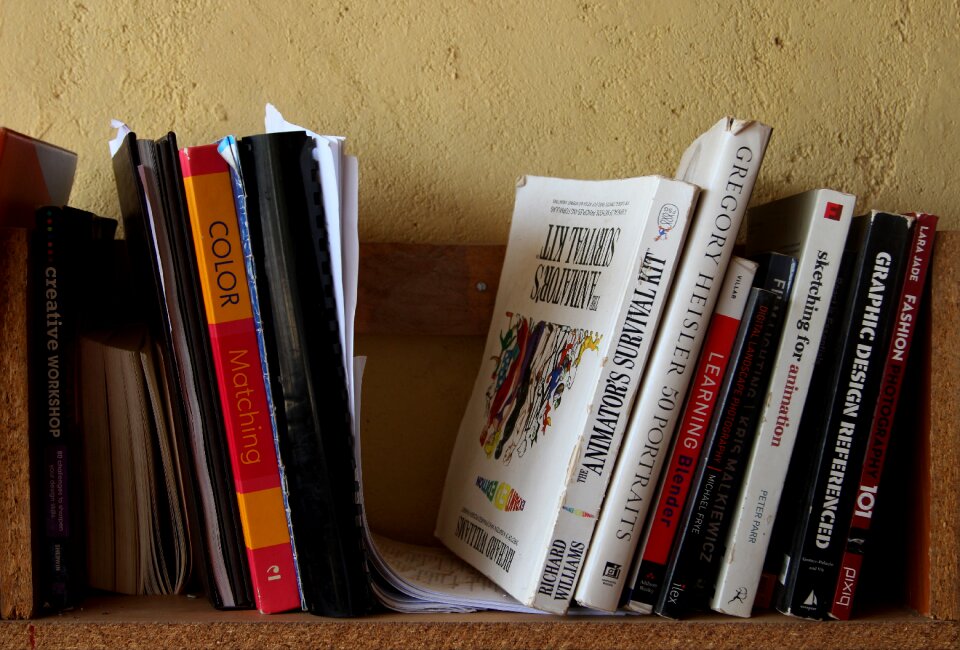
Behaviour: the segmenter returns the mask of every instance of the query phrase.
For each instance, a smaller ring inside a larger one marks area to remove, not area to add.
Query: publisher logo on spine
[[[608,561],[603,571],[603,578],[609,578],[615,580],[619,579],[621,572],[621,565]]]
[[[506,483],[495,480],[488,479],[478,476],[476,479],[476,485],[496,508],[502,511],[511,512],[523,511],[526,503],[525,499],[521,498],[518,492]]]
[[[831,202],[827,202],[824,214],[824,218],[836,221],[840,220],[842,213],[842,205],[835,203]]]
[[[668,234],[675,226],[679,217],[679,210],[677,206],[673,204],[664,204],[661,208],[657,217],[658,234],[655,240],[666,239]]]

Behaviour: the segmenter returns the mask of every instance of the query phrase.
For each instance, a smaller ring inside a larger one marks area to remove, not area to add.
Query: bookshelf
[[[254,612],[217,612],[203,599],[179,597],[103,597],[90,599],[74,612],[34,619],[29,510],[26,503],[29,470],[26,459],[25,396],[12,391],[25,373],[22,340],[24,239],[15,233],[0,232],[0,381],[4,381],[4,406],[0,413],[0,579],[0,612],[10,620],[0,623],[0,647],[112,647],[121,645],[258,647],[280,645],[347,647],[632,647],[643,643],[664,646],[741,647],[959,647],[960,641],[960,505],[954,489],[960,478],[960,382],[960,338],[955,327],[960,318],[960,232],[940,232],[931,280],[928,327],[916,354],[924,355],[926,372],[913,400],[920,414],[909,472],[916,486],[904,507],[907,552],[899,552],[896,573],[904,579],[852,622],[813,623],[769,613],[745,620],[708,614],[678,623],[650,617],[553,617],[486,612],[469,615],[412,615],[384,614],[350,620],[323,619],[306,614],[262,616]],[[485,335],[494,298],[504,247],[454,245],[366,244],[361,247],[361,279],[357,332],[362,336],[454,335],[464,337]],[[377,473],[364,472],[371,493],[391,494],[389,489],[377,490]]]

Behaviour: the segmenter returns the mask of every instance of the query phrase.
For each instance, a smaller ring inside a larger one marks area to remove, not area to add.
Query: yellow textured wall
[[[684,145],[723,114],[760,118],[776,129],[756,192],[758,200],[827,184],[861,196],[859,208],[924,209],[941,213],[951,228],[960,225],[954,214],[960,194],[954,171],[960,152],[957,108],[960,104],[960,10],[956,1],[846,2],[637,2],[460,0],[263,2],[184,0],[141,2],[4,0],[0,17],[0,123],[72,148],[82,155],[73,203],[111,216],[118,213],[105,146],[110,117],[121,117],[148,138],[174,128],[183,144],[201,144],[230,132],[242,135],[262,129],[263,104],[271,100],[290,118],[323,131],[348,135],[362,163],[361,236],[373,240],[501,242],[506,236],[514,178],[522,173],[600,178],[673,171]]]
[[[859,195],[859,209],[926,210],[942,214],[944,227],[957,228],[960,82],[960,4],[956,1],[694,2],[687,0],[637,2],[460,0],[267,2],[162,0],[140,2],[4,0],[0,14],[0,123],[76,150],[81,157],[73,204],[111,216],[119,214],[106,145],[111,117],[123,118],[147,138],[175,129],[182,145],[205,143],[228,133],[243,135],[262,130],[263,103],[271,100],[290,119],[320,131],[347,135],[361,163],[361,238],[380,241],[503,242],[506,238],[515,177],[523,173],[593,178],[672,172],[685,145],[724,114],[761,119],[775,128],[754,198],[761,201],[816,186],[830,186]],[[400,528],[405,517],[419,518],[418,530],[428,530],[446,448],[423,444],[425,429],[451,436],[481,348],[450,341],[429,348],[422,340],[403,345],[373,340],[364,343],[372,358],[364,421],[381,448],[364,470],[404,484],[411,505],[408,511],[389,512],[372,493],[371,512],[389,528]],[[419,484],[398,468],[395,455],[420,445],[431,477]],[[396,400],[396,378],[417,362],[417,398]]]

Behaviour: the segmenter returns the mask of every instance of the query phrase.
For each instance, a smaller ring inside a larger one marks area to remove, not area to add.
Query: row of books
[[[356,278],[344,280],[343,268],[356,267],[356,160],[344,154],[342,138],[318,136],[290,124],[268,106],[267,133],[179,149],[173,132],[157,140],[140,139],[122,123],[111,146],[125,240],[113,241],[117,222],[68,207],[46,207],[36,211],[30,268],[32,437],[37,461],[35,493],[41,519],[38,564],[43,603],[55,609],[72,606],[87,587],[132,594],[183,593],[199,575],[212,604],[222,608],[252,607],[267,613],[302,609],[329,616],[360,615],[374,607],[363,542],[354,438],[352,307],[355,303]]]
[[[818,619],[849,617],[915,326],[938,220],[932,215],[875,212],[854,218],[855,196],[827,189],[810,191],[746,210],[772,130],[761,123],[723,119],[694,142],[682,157],[676,180],[656,177],[609,181],[575,181],[528,176],[519,180],[507,254],[481,367],[455,443],[436,527],[439,540],[525,605],[558,614],[573,604],[606,611],[653,612],[675,618],[705,608],[743,617],[770,600],[784,613]],[[743,221],[742,249],[734,252]]]
[[[360,615],[381,604],[399,611],[469,611],[488,606],[523,609],[483,577],[438,548],[417,547],[372,534],[363,510],[357,417],[363,361],[352,356],[358,261],[356,159],[343,154],[343,138],[319,136],[289,123],[269,104],[264,117],[268,134],[180,149],[172,132],[156,141],[139,138],[120,122],[111,147],[125,239],[114,240],[118,223],[66,205],[77,160],[73,153],[8,130],[0,130],[0,224],[31,235],[29,321],[14,324],[30,334],[30,427],[36,513],[35,566],[40,605],[54,612],[74,606],[91,590],[136,594],[181,594],[203,589],[216,608],[257,608],[266,613],[300,609],[333,616]],[[2,277],[0,282],[25,283],[26,278]]]
[[[362,363],[353,359],[353,318],[357,285],[356,160],[342,154],[342,139],[318,136],[286,122],[268,105],[265,134],[180,149],[172,132],[156,141],[138,138],[121,123],[111,145],[125,240],[113,241],[116,222],[70,208],[42,208],[36,215],[32,269],[31,386],[44,601],[56,609],[71,605],[85,586],[126,593],[182,593],[197,575],[216,607],[358,616],[381,604],[399,611],[462,611],[485,608],[561,613],[574,606],[673,616],[708,607],[743,616],[770,598],[791,615],[848,617],[933,243],[936,217],[877,213],[852,219],[855,197],[830,190],[812,191],[746,211],[772,131],[758,122],[723,119],[683,154],[676,180],[660,177],[586,182],[529,176],[520,179],[510,237],[481,370],[457,436],[437,524],[436,537],[500,588],[437,548],[414,548],[371,533],[363,511],[357,413]],[[67,203],[62,192],[30,198],[36,203]]]

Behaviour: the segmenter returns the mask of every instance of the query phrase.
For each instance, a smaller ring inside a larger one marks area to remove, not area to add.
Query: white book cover
[[[642,268],[650,242],[643,239],[671,239],[672,229],[689,210],[697,190],[687,184],[657,177],[602,181],[585,181],[526,176],[518,182],[513,219],[492,320],[479,373],[464,414],[449,465],[435,535],[454,552],[490,578],[523,604],[560,612],[566,609],[589,537],[556,542],[564,519],[589,520],[566,500],[569,485],[576,481],[575,471],[605,364],[617,348],[617,322],[628,314],[633,285]],[[661,206],[647,223],[660,188],[666,185],[680,188],[687,205]],[[552,595],[547,602],[537,598],[545,575]]]
[[[677,176],[702,188],[675,280],[631,416],[575,597],[579,604],[608,611],[616,609],[638,545],[690,381],[693,377],[707,326],[714,308],[772,129],[760,122],[724,118],[695,140],[682,156]]]
[[[598,520],[600,508],[610,480],[632,407],[674,277],[699,188],[680,181],[662,179],[650,208],[641,242],[642,253],[627,290],[628,299],[621,308],[609,354],[590,404],[590,415],[580,443],[579,456],[567,489],[550,548],[573,548],[579,543],[588,545]],[[578,566],[569,563],[555,576],[557,555],[549,555],[536,595],[535,607],[556,613],[565,611],[575,591],[571,588],[579,582]]]
[[[854,196],[821,188],[766,204],[750,211],[747,220],[747,255],[771,250],[797,256],[799,260],[794,288],[784,316],[784,332],[777,352],[756,438],[748,462],[742,490],[733,511],[733,518],[711,606],[716,611],[743,617],[750,616],[803,409],[856,200]]]

